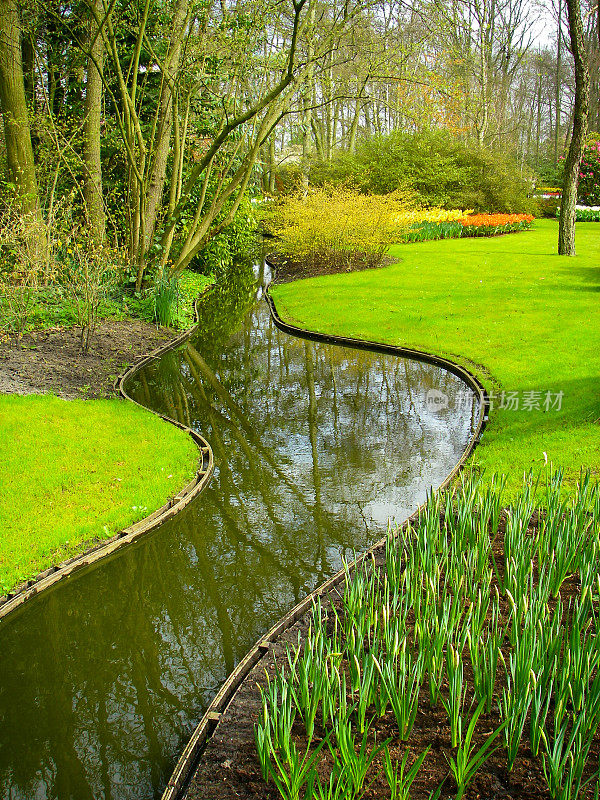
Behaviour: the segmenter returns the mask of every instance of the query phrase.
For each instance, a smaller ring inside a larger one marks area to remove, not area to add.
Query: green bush
[[[257,223],[253,208],[249,200],[244,198],[235,216],[233,222],[220,233],[211,240],[194,261],[194,268],[205,274],[223,278],[233,264],[234,260],[248,252],[251,248],[255,239]],[[224,209],[223,216],[227,213],[229,209]]]
[[[538,197],[537,199],[539,211],[539,216],[551,218],[558,216],[560,204],[560,197],[556,196],[550,197]]]
[[[578,198],[580,203],[590,206],[600,205],[600,141],[594,140],[588,142],[585,148],[580,167],[578,189]]]
[[[159,274],[157,281],[151,288],[145,291],[135,293],[127,299],[123,298],[123,305],[130,314],[150,322],[181,330],[191,327],[194,321],[194,302],[200,295],[206,286],[212,282],[212,278],[187,268],[182,273],[176,274],[170,273],[165,270]]]
[[[347,183],[366,193],[385,194],[397,189],[414,190],[425,205],[499,213],[527,213],[536,211],[536,201],[527,196],[531,184],[521,177],[519,169],[507,156],[486,149],[472,142],[460,141],[441,131],[424,131],[419,133],[394,132],[386,136],[372,138],[359,145],[355,154],[340,153],[331,164],[315,163],[309,169],[310,182],[316,185]]]

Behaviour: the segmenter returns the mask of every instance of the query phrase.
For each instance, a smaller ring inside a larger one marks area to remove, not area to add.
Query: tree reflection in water
[[[255,306],[256,278],[250,268],[239,270],[226,291],[218,290],[200,310],[200,325],[191,342],[145,367],[127,388],[136,400],[202,431],[213,447],[217,471],[209,488],[179,515],[131,547],[32,602],[0,627],[2,655],[0,758],[1,798],[143,799],[159,796],[180,751],[214,692],[254,641],[296,602],[340,567],[340,562],[384,535],[389,519],[401,520],[424,499],[428,487],[438,485],[458,460],[471,434],[471,416],[452,401],[465,388],[457,378],[430,365],[295,339],[275,329],[264,302]],[[449,409],[435,414],[425,404],[429,389],[440,389],[451,397]]]

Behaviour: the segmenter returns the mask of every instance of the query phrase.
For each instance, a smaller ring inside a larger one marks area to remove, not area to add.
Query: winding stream
[[[293,605],[340,567],[341,561],[385,535],[389,519],[401,521],[425,499],[427,488],[439,485],[459,459],[470,438],[477,408],[475,399],[458,378],[434,366],[388,356],[315,343],[288,336],[274,326],[264,300],[256,301],[262,277],[246,264],[224,290],[215,290],[201,308],[199,329],[188,343],[148,364],[129,382],[128,391],[135,400],[202,432],[213,448],[216,467],[211,485],[181,513],[141,540],[27,603],[0,625],[0,797],[6,800],[101,800],[145,800],[159,797],[180,752],[217,688],[254,641]],[[435,411],[427,404],[427,392],[440,391],[449,398],[448,408]]]

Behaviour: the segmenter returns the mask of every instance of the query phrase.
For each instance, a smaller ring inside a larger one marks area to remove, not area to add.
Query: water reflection
[[[190,343],[148,365],[128,389],[136,399],[201,431],[213,447],[217,470],[210,487],[185,511],[136,544],[29,604],[0,627],[2,655],[0,758],[0,796],[7,799],[56,798],[135,800],[159,796],[181,749],[215,691],[250,645],[300,598],[338,569],[342,557],[363,549],[384,534],[389,519],[402,519],[424,499],[427,488],[439,484],[459,458],[471,434],[471,415],[456,411],[454,398],[465,389],[457,377],[425,364],[295,339],[277,331],[263,302],[255,305],[255,275],[248,269],[238,272],[235,283],[202,308],[198,333]],[[449,408],[436,413],[427,406],[426,395],[433,388],[451,396]]]

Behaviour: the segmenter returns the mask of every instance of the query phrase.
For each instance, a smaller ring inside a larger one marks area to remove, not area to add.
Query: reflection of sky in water
[[[135,399],[198,429],[211,441],[217,466],[212,484],[194,503],[151,535],[30,604],[0,627],[0,644],[3,653],[0,692],[0,797],[18,800],[35,798],[135,800],[159,795],[184,744],[219,684],[250,647],[284,612],[339,568],[341,561],[385,535],[389,519],[403,520],[425,498],[428,487],[439,484],[458,460],[472,431],[468,408],[457,419],[451,398],[464,388],[458,379],[430,365],[294,339],[276,330],[262,303],[232,337],[235,317],[241,325],[252,293],[236,305],[230,297],[219,297],[191,343],[147,366],[133,381],[129,391]],[[427,408],[426,395],[431,388],[451,395],[450,409],[439,412]]]

